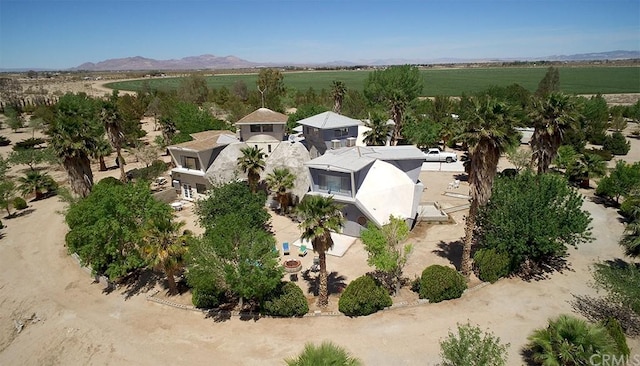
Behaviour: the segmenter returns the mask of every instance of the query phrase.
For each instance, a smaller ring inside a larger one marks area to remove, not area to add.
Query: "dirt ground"
[[[571,312],[572,295],[598,295],[591,285],[590,265],[596,261],[625,257],[617,242],[624,228],[615,209],[606,208],[591,201],[592,190],[585,190],[585,208],[592,214],[594,241],[570,250],[570,270],[552,274],[547,280],[526,282],[518,278],[503,279],[495,284],[475,286],[461,298],[436,304],[407,305],[359,318],[329,315],[312,316],[298,319],[213,319],[200,312],[190,311],[148,301],[147,296],[159,290],[164,291],[161,284],[150,280],[138,286],[123,287],[104,294],[100,285],[66,253],[64,238],[67,230],[62,214],[65,206],[56,197],[34,202],[16,218],[1,220],[5,225],[0,242],[0,365],[155,365],[159,364],[282,365],[284,358],[294,356],[302,350],[306,342],[328,340],[343,346],[367,365],[436,365],[439,361],[439,341],[459,323],[471,322],[491,331],[509,344],[509,365],[522,365],[520,352],[532,330],[546,325],[548,318]],[[411,235],[416,248],[404,271],[408,277],[415,277],[428,265],[436,263],[454,265],[458,262],[465,210],[452,213],[453,220],[451,224],[420,226]],[[341,258],[328,256],[328,267],[336,281],[347,283],[371,269],[366,264],[366,252],[357,241]],[[437,201],[444,207],[459,206],[465,200],[442,195],[459,172],[422,172],[421,178],[426,186],[423,201]],[[299,233],[295,223],[281,216],[274,215],[273,224],[277,241],[293,241]],[[624,159],[631,162],[640,161],[640,140],[630,139],[633,149]],[[0,132],[14,142],[32,136],[28,128],[16,135],[3,128]],[[191,207],[176,213],[197,231]],[[415,295],[405,291],[397,302],[413,303]],[[629,339],[633,354],[640,352],[640,339]],[[96,173],[96,180],[108,175],[118,176],[118,169]],[[467,194],[469,188],[464,180],[455,193]],[[51,172],[57,180],[64,181],[65,175],[61,169]],[[312,252],[303,259],[303,268],[309,268],[313,256]],[[309,282],[301,278],[298,283],[306,293],[309,289]],[[146,121],[145,127],[152,135],[151,121]],[[332,297],[330,309],[335,309],[337,301]],[[7,154],[10,148],[2,147],[0,153]],[[16,321],[25,325],[17,332]],[[137,164],[129,159],[128,169]],[[509,166],[503,161],[501,167]]]

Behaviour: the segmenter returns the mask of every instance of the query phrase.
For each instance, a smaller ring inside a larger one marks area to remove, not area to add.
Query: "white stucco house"
[[[379,227],[387,223],[390,215],[402,217],[412,228],[418,216],[419,205],[424,185],[418,180],[424,158],[423,154],[416,146],[383,146],[381,147],[353,147],[329,150],[323,155],[305,163],[310,176],[311,183],[309,195],[332,196],[335,201],[343,205],[342,213],[346,219],[342,234],[359,237],[361,231],[366,228],[368,221]]]
[[[175,167],[171,171],[171,179],[172,185],[181,199],[190,200],[195,200],[205,195],[206,191],[210,186],[210,182],[205,178],[205,174],[208,168],[226,146],[233,143],[237,143],[237,138],[229,131],[206,131],[192,134],[191,136],[194,140],[170,146],[167,148],[170,154]]]
[[[267,156],[273,152],[276,148],[285,138],[288,116],[284,114],[276,112],[266,108],[260,108],[255,111],[247,115],[235,123],[238,130],[239,138],[240,142],[244,142],[249,146],[253,146],[261,149]]]

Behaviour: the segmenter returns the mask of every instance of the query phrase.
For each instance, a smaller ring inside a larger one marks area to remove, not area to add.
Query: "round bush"
[[[209,309],[214,308],[219,305],[220,294],[214,291],[210,291],[194,288],[192,291],[192,301],[193,305],[197,308],[205,309]]]
[[[28,206],[26,202],[23,198],[19,197],[15,197],[12,202],[14,208],[18,210],[22,210],[27,208]]]
[[[439,265],[431,265],[424,270],[421,277],[419,296],[422,299],[428,299],[430,302],[435,303],[445,300],[459,298],[467,287],[465,278],[453,268]]]
[[[369,315],[392,305],[392,300],[388,292],[371,277],[367,275],[364,275],[351,282],[346,288],[339,299],[339,311],[348,316],[360,316]]]
[[[4,136],[0,136],[0,146],[8,146],[11,142],[8,138]]]
[[[301,288],[293,282],[287,282],[285,283],[281,283],[274,297],[264,302],[263,309],[264,313],[268,315],[285,317],[304,316],[309,310],[307,300]]]
[[[494,283],[500,278],[507,276],[510,271],[510,263],[511,259],[508,253],[499,252],[492,248],[490,249],[481,249],[476,252],[474,256],[474,261],[477,271],[478,276],[482,281]]]
[[[606,137],[603,143],[603,149],[610,151],[614,155],[625,155],[629,152],[630,148],[630,143],[621,132],[614,132],[613,134],[606,136]]]

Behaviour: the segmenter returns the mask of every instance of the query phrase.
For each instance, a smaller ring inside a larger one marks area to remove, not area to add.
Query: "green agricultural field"
[[[421,71],[424,81],[423,96],[443,95],[456,96],[464,93],[469,94],[486,89],[491,86],[506,86],[516,83],[533,92],[546,73],[547,67],[532,67],[524,68],[507,67],[503,68],[466,68],[444,69],[427,69]],[[640,67],[580,66],[582,67],[560,67],[560,86],[562,91],[573,94],[583,94],[640,93]],[[326,71],[288,72],[284,73],[284,81],[287,88],[302,90],[313,88],[318,91],[324,88],[328,90],[333,80],[343,81],[347,88],[361,90],[370,71]],[[182,78],[164,78],[139,80],[111,83],[105,86],[115,89],[137,91],[143,88],[144,82],[154,89],[166,90],[177,89]],[[218,88],[225,86],[230,89],[239,79],[250,87],[256,84],[257,74],[226,74],[206,77],[209,88]]]

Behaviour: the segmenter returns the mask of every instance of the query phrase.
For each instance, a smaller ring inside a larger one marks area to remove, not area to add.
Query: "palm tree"
[[[291,173],[289,169],[285,167],[280,168],[275,168],[271,173],[267,175],[266,180],[270,190],[275,193],[280,205],[280,213],[282,214],[286,213],[288,206],[288,198],[289,196],[288,191],[294,187],[295,175]]]
[[[342,81],[337,81],[333,80],[331,87],[331,95],[334,99],[334,103],[333,112],[340,114],[341,110],[344,97],[347,89]]]
[[[636,257],[640,257],[640,219],[635,219],[637,220],[631,222],[626,225],[624,233],[619,243],[625,248],[626,255]]]
[[[310,343],[305,344],[304,351],[295,358],[284,360],[288,366],[312,366],[323,365],[346,366],[358,366],[362,364],[360,360],[349,355],[349,353],[343,348],[325,340],[320,346],[316,346]]]
[[[494,179],[497,172],[497,166],[500,156],[510,148],[519,142],[517,131],[513,128],[510,111],[506,104],[488,96],[474,98],[466,101],[463,111],[463,119],[466,128],[459,138],[468,146],[469,163],[469,180],[471,197],[470,210],[466,219],[465,240],[463,248],[461,268],[463,274],[468,277],[471,273],[471,251],[476,219],[479,208],[487,203],[490,197]]]
[[[265,155],[263,151],[257,147],[248,147],[241,149],[243,155],[238,158],[237,162],[242,171],[248,175],[248,182],[252,192],[256,192],[258,183],[260,179],[260,172],[264,170],[265,166],[265,162],[264,159]]]
[[[93,175],[89,158],[98,145],[100,140],[104,135],[104,130],[98,119],[98,115],[95,101],[84,93],[74,94],[68,93],[60,98],[56,106],[55,116],[49,125],[46,133],[49,137],[48,144],[61,161],[68,175],[72,191],[82,197],[86,197],[91,191],[93,184]]]
[[[43,191],[50,192],[56,189],[57,185],[51,176],[47,174],[43,174],[37,171],[27,171],[26,176],[18,178],[20,184],[18,188],[24,196],[31,195],[29,194],[35,193],[35,200],[41,200],[44,196]]]
[[[105,157],[110,155],[113,151],[112,147],[106,139],[98,140],[98,144],[92,152],[92,156],[94,159],[98,159],[99,163],[99,171],[107,171],[106,161],[105,163]]]
[[[568,165],[566,172],[570,179],[579,181],[582,188],[589,188],[590,184],[590,177],[601,177],[607,174],[607,167],[606,162],[598,155],[586,152],[582,154],[578,154],[577,159]]]
[[[548,171],[549,167],[562,143],[565,133],[574,128],[577,120],[577,110],[573,98],[565,94],[557,92],[552,92],[548,96],[541,99],[535,98],[532,104],[532,109],[530,116],[535,128],[530,144],[533,151],[533,155],[532,160],[537,163],[538,173],[544,173]]]
[[[590,324],[583,320],[567,315],[561,315],[556,319],[550,320],[547,328],[537,329],[528,337],[529,343],[528,348],[531,352],[531,360],[537,364],[548,366],[561,366],[588,365],[591,357],[596,354],[613,355],[618,353],[617,346],[604,326]]]
[[[365,122],[366,127],[370,127],[370,130],[364,133],[364,143],[368,146],[384,146],[388,143],[389,134],[391,130],[390,126],[387,124],[387,120],[386,116],[381,113],[374,113],[370,118],[369,122]]]
[[[122,147],[125,141],[122,116],[118,110],[118,91],[114,90],[110,98],[102,104],[101,119],[104,124],[105,129],[110,142],[116,152],[117,160],[120,171],[120,180],[126,183],[127,179],[124,166],[124,160],[121,153]]]
[[[299,227],[302,231],[301,239],[311,241],[314,252],[318,252],[320,270],[319,275],[319,293],[318,306],[323,307],[328,306],[328,289],[326,263],[326,251],[332,248],[334,243],[331,237],[331,231],[339,231],[344,221],[341,211],[341,206],[335,203],[332,196],[328,197],[322,196],[306,195],[298,207],[297,210],[301,220]]]
[[[178,293],[177,285],[174,277],[178,270],[182,267],[187,250],[186,241],[186,235],[180,234],[182,227],[186,224],[183,222],[176,222],[168,220],[156,220],[151,222],[145,233],[144,241],[144,245],[142,249],[143,256],[151,267],[162,270],[165,273],[169,287],[169,294],[173,295]]]

